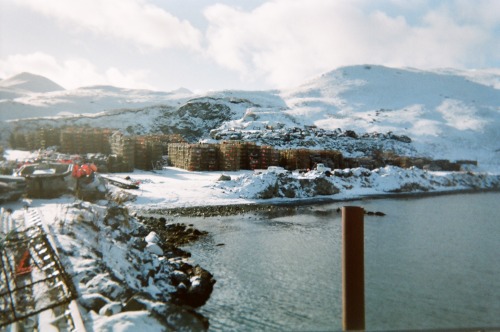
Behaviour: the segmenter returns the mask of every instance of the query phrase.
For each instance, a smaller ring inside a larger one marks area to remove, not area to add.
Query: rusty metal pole
[[[346,206],[342,208],[342,293],[343,315],[343,330],[365,330],[365,307],[364,284],[364,209],[356,206]]]

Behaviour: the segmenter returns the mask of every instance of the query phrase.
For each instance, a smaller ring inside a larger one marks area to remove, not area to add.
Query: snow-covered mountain
[[[184,89],[172,92],[158,92],[143,90],[133,90],[102,86],[38,93],[28,92],[11,98],[5,97],[0,101],[0,120],[12,120],[3,123],[4,129],[14,125],[32,128],[38,125],[88,125],[124,129],[142,134],[150,132],[181,133],[192,141],[214,137],[227,138],[234,137],[285,148],[297,146],[338,149],[351,154],[359,153],[355,146],[371,144],[372,148],[393,149],[399,153],[451,159],[474,159],[484,163],[500,163],[500,74],[498,70],[462,71],[452,69],[429,71],[363,65],[340,68],[322,75],[296,88],[282,91],[240,91],[228,90],[195,95]],[[393,138],[398,137],[410,137],[411,143]],[[312,131],[304,130],[305,126],[317,128]],[[346,131],[354,131],[356,135],[346,135]]]
[[[399,69],[367,65],[361,66],[344,67],[328,73],[296,89],[284,92],[282,95],[290,109],[289,113],[303,123],[310,123],[326,129],[344,128],[360,132],[391,132],[411,137],[418,151],[426,151],[434,157],[440,156],[452,159],[467,157],[493,162],[500,156],[500,90],[498,84],[499,74],[492,74],[488,76],[482,71],[475,80],[474,72],[451,70],[430,72],[412,69]]]
[[[18,98],[27,94],[42,93],[64,90],[64,88],[52,81],[42,76],[24,72],[6,79],[0,80],[0,101]]]
[[[52,81],[42,76],[24,72],[4,80],[0,80],[0,88],[7,90],[11,90],[21,92],[29,92],[42,93],[55,91],[64,90],[64,88]]]
[[[0,121],[31,118],[73,116],[83,114],[92,114],[120,109],[138,109],[160,104],[170,104],[174,105],[192,95],[190,91],[183,88],[170,92],[164,92],[145,90],[128,89],[111,86],[91,86],[70,90],[66,90],[49,80],[40,76],[24,73],[0,82]]]

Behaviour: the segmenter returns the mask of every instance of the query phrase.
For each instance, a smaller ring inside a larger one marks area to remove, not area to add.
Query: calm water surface
[[[386,217],[365,216],[365,266],[366,330],[388,330],[475,327],[500,327],[500,193],[482,193],[403,199],[379,199],[292,208],[281,215],[261,214],[188,220],[198,228],[210,231],[210,236],[188,248],[192,253],[194,261],[213,273],[217,281],[209,302],[199,311],[209,319],[211,331],[334,331],[342,329],[341,285],[341,216],[335,209],[344,205],[358,205],[370,211],[383,211]]]

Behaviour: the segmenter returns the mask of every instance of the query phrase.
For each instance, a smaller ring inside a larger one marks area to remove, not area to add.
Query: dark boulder
[[[193,268],[193,275],[190,279],[190,284],[186,292],[178,293],[179,300],[181,300],[181,303],[194,307],[199,307],[206,303],[210,296],[213,290],[213,285],[215,284],[215,280],[212,275],[198,265]]]
[[[339,189],[334,186],[330,181],[324,177],[319,177],[314,180],[316,195],[331,195],[339,193]]]
[[[107,304],[110,303],[110,300],[100,294],[83,294],[79,299],[79,304],[86,309],[90,311],[95,311],[93,312],[99,313],[100,309]]]
[[[145,293],[138,293],[140,294],[136,294],[131,298],[129,299],[123,308],[123,312],[130,311],[136,311],[149,310],[150,306],[150,295]]]
[[[228,175],[226,175],[222,174],[218,179],[218,181],[230,181],[231,179],[232,178]]]

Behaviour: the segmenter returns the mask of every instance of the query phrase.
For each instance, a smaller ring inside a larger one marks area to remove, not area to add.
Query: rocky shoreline
[[[191,225],[187,225],[179,223],[168,223],[164,217],[155,218],[151,217],[137,216],[137,218],[145,227],[144,231],[142,235],[146,236],[157,235],[159,240],[157,243],[161,248],[164,254],[174,268],[170,278],[172,285],[176,288],[176,292],[172,293],[173,303],[181,305],[187,305],[195,308],[204,305],[209,298],[213,290],[213,286],[216,281],[211,273],[198,265],[193,266],[183,259],[190,257],[190,253],[178,247],[196,241],[209,233],[198,230]]]
[[[274,211],[288,208],[293,205],[297,205],[294,203],[288,204],[239,204],[217,205],[183,207],[159,209],[151,209],[142,211],[139,213],[146,215],[165,215],[173,217],[175,216],[184,217],[205,217],[224,216],[228,216],[254,212],[259,212]]]
[[[66,267],[79,294],[78,302],[81,307],[83,318],[94,322],[105,321],[112,326],[114,322],[131,312],[147,312],[168,330],[207,330],[209,323],[207,318],[196,312],[196,308],[204,304],[210,298],[215,280],[212,274],[203,268],[188,261],[189,253],[178,247],[199,239],[207,234],[188,225],[167,222],[165,218],[144,217],[130,214],[127,208],[110,202],[105,206],[82,201],[67,206],[58,218],[58,222],[50,226],[58,242],[57,245],[61,260]]]
[[[272,203],[259,203],[237,204],[198,206],[166,208],[162,209],[152,209],[142,210],[137,213],[146,216],[157,216],[162,215],[170,217],[214,217],[218,216],[222,217],[257,212],[275,212],[284,211],[292,208],[311,205],[337,203],[363,200],[366,199],[389,199],[400,198],[402,199],[446,195],[467,194],[490,192],[500,192],[500,188],[482,188],[480,189],[461,189],[441,191],[409,192],[390,192],[383,194],[367,195],[343,199],[327,197],[317,197],[306,199],[300,199],[280,201],[276,201]]]

